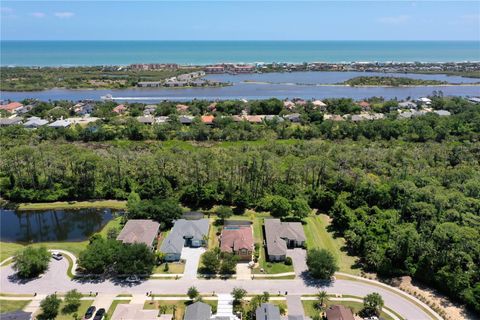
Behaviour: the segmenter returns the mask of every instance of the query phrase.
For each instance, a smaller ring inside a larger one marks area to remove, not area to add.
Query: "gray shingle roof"
[[[129,220],[125,225],[120,233],[116,239],[125,243],[143,243],[147,245],[147,246],[151,246],[158,233],[160,225],[159,223],[152,220],[144,220],[137,219],[133,220]]]
[[[278,219],[265,219],[264,225],[265,229],[265,233],[267,245],[267,251],[269,255],[285,255],[286,253],[287,247],[285,239],[298,241],[302,242],[306,240],[302,224],[299,222],[282,222]]]
[[[256,319],[259,320],[279,320],[281,319],[280,314],[279,307],[275,305],[268,303],[264,303],[256,309]]]
[[[193,240],[203,240],[208,234],[209,227],[209,223],[208,219],[192,220],[178,219],[175,223],[171,231],[167,237],[163,242],[161,246],[160,250],[165,253],[181,253],[183,247],[185,242],[185,238],[190,238]]]
[[[210,305],[207,304],[202,302],[196,302],[186,307],[185,315],[184,316],[184,320],[209,320],[211,316],[211,309]]]

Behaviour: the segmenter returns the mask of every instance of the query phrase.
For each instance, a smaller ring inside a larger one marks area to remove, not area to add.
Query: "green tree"
[[[246,296],[247,292],[245,289],[237,287],[236,287],[232,290],[231,294],[234,299],[234,303],[238,304],[239,303],[240,303],[242,299]]]
[[[280,218],[281,217],[285,217],[289,215],[291,210],[291,205],[289,201],[285,198],[281,196],[275,195],[271,195],[264,197],[261,202],[261,205],[264,210],[269,211],[270,211],[272,216]]]
[[[307,256],[307,265],[309,269],[310,273],[314,278],[323,279],[330,279],[338,269],[337,261],[336,260],[332,253],[324,249],[314,249],[308,251]]]
[[[44,247],[35,248],[28,246],[28,247],[18,252],[14,255],[13,262],[13,268],[17,273],[19,277],[24,278],[31,278],[37,276],[45,271],[48,267],[51,256],[47,249]]]
[[[155,264],[156,259],[154,254],[149,247],[142,243],[137,243],[133,244],[123,244],[118,247],[115,253],[115,262],[113,266],[114,271],[119,274],[126,275],[131,275],[138,274],[142,275],[151,273]]]
[[[39,303],[42,310],[42,312],[38,317],[39,319],[44,320],[48,320],[55,319],[58,314],[59,308],[61,303],[61,299],[57,298],[56,294],[51,294],[53,295],[49,295]]]
[[[64,299],[65,305],[63,309],[63,312],[68,313],[72,313],[77,311],[81,303],[82,294],[80,293],[75,289],[74,289],[67,292]]]
[[[310,213],[311,209],[307,201],[303,198],[298,197],[293,200],[292,200],[291,204],[293,216],[299,219],[303,219],[307,217]]]
[[[228,206],[219,206],[216,210],[215,212],[218,218],[222,221],[229,218],[233,215],[233,210]]]
[[[364,297],[363,302],[364,307],[363,308],[361,312],[362,315],[367,316],[379,316],[381,312],[384,305],[384,303],[383,299],[380,294],[376,293],[371,293]]]
[[[203,266],[203,271],[207,273],[214,274],[218,273],[221,263],[218,253],[213,250],[211,250],[204,253],[201,258]]]
[[[316,296],[317,300],[315,306],[315,308],[319,310],[321,312],[325,311],[328,301],[328,296],[327,292],[322,290],[323,291],[319,291]]]
[[[192,300],[196,299],[199,295],[199,292],[195,286],[193,286],[189,288],[187,292],[188,297]]]

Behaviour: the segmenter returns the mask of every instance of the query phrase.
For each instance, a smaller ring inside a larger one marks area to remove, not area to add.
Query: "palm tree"
[[[328,302],[328,294],[325,292],[327,291],[319,291],[316,296],[317,298],[316,308],[320,311],[323,312],[325,309]]]
[[[172,305],[172,309],[173,317],[171,318],[176,319],[176,315],[177,305]]]

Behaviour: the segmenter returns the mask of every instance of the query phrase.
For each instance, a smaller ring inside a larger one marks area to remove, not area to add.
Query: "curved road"
[[[286,290],[290,294],[314,294],[320,290],[324,290],[331,294],[337,294],[363,296],[373,292],[378,292],[384,299],[385,305],[397,312],[404,318],[410,320],[421,320],[432,319],[429,315],[419,307],[400,295],[385,288],[370,283],[350,280],[336,280],[330,283],[311,282],[303,279],[287,280],[205,280],[201,279],[193,280],[147,280],[135,285],[127,284],[123,282],[116,282],[108,279],[95,282],[90,281],[72,280],[67,275],[68,261],[65,259],[58,261],[52,259],[48,271],[40,277],[29,281],[23,281],[18,279],[10,265],[0,268],[0,287],[2,292],[7,293],[25,294],[27,293],[50,294],[54,292],[65,292],[72,289],[76,289],[84,293],[92,292],[107,293],[118,293],[145,294],[151,291],[155,294],[185,294],[190,286],[195,285],[200,292],[205,294],[212,293],[230,293],[234,287],[242,287],[250,293],[258,294],[267,291],[273,294],[280,292],[284,294]]]

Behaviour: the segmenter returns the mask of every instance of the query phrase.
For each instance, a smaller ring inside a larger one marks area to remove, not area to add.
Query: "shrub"
[[[289,266],[293,264],[292,258],[290,257],[286,257],[285,262],[284,260],[284,264]]]
[[[23,250],[16,253],[13,259],[14,259],[13,269],[17,272],[18,276],[22,278],[31,278],[37,276],[46,270],[48,267],[51,255],[45,247],[34,248],[32,247],[28,247]]]

